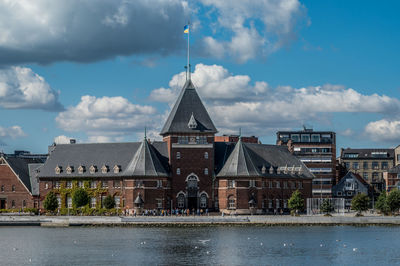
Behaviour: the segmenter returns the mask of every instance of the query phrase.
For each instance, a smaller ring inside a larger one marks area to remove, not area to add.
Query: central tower
[[[214,190],[214,137],[217,131],[190,78],[186,82],[160,134],[163,136],[163,140],[167,143],[169,156],[169,161],[171,168],[171,188],[173,206],[178,208],[199,209],[213,208],[215,199]]]

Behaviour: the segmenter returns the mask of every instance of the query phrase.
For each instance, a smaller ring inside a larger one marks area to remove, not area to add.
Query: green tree
[[[112,196],[110,195],[109,195],[104,199],[103,204],[103,205],[106,209],[110,209],[114,208],[115,204],[115,202]]]
[[[298,190],[297,190],[293,192],[291,197],[288,202],[289,208],[297,213],[300,211],[302,211],[304,208],[304,201],[301,192]]]
[[[58,207],[58,203],[57,198],[53,191],[50,191],[46,196],[44,202],[43,201],[44,208],[48,211],[54,212]]]
[[[88,204],[89,200],[89,197],[86,191],[82,188],[78,188],[73,192],[72,199],[74,206],[78,208],[82,207]]]
[[[387,197],[386,201],[389,208],[389,209],[392,213],[398,211],[400,207],[400,191],[396,189],[397,190],[392,190]]]
[[[320,208],[323,213],[327,214],[332,213],[330,212],[334,211],[334,209],[330,201],[331,200],[325,199],[322,203]]]
[[[358,195],[354,196],[351,202],[351,208],[359,213],[360,213],[369,209],[370,200],[368,196],[364,193],[360,193],[362,194],[356,194]]]
[[[385,191],[383,191],[379,196],[375,205],[376,209],[380,211],[382,213],[386,215],[390,212],[390,209],[387,203],[387,195]]]

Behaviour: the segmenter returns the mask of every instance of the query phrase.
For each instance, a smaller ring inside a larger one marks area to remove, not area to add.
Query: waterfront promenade
[[[263,225],[267,226],[278,225],[400,225],[400,217],[374,216],[365,216],[361,217],[347,216],[334,216],[330,217],[320,216],[299,216],[295,217],[286,215],[263,216],[265,215],[243,216],[149,216],[139,216],[135,217],[125,216],[17,216],[5,215],[0,217],[0,226],[103,226],[195,226],[218,225]]]

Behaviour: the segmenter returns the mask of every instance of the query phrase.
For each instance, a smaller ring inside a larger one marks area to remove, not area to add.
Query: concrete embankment
[[[54,227],[77,226],[200,226],[223,225],[231,226],[232,225],[249,225],[272,226],[289,225],[293,226],[298,225],[352,225],[356,226],[361,225],[400,225],[400,217],[368,216],[361,217],[341,216],[326,217],[324,216],[301,216],[297,217],[287,216],[281,216],[276,216],[209,216],[159,217],[149,217],[145,216],[133,217],[122,217],[114,216],[110,217],[104,216],[0,216],[0,226],[43,226]]]

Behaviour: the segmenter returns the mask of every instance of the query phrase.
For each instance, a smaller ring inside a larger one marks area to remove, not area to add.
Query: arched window
[[[207,195],[204,193],[203,193],[200,198],[200,208],[207,208]]]
[[[233,195],[232,195],[228,197],[228,208],[231,209],[235,209],[236,207],[235,199]]]
[[[208,152],[205,152],[204,154],[204,158],[207,159],[209,158],[209,156]]]
[[[1,188],[1,192],[4,192],[4,185],[2,185]]]
[[[177,199],[177,202],[178,208],[184,208],[185,206],[185,198],[183,194],[180,194]]]

